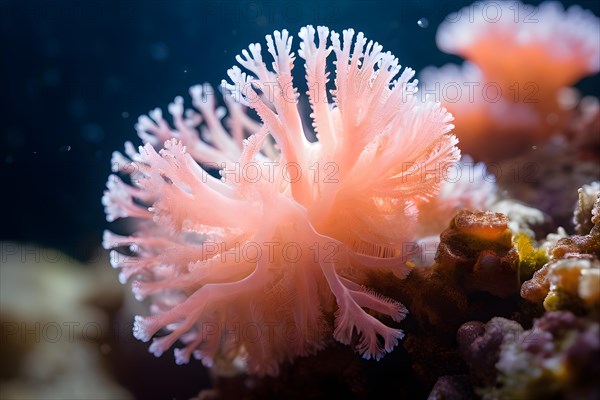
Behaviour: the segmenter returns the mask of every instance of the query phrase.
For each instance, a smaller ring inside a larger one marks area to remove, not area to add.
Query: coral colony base
[[[412,268],[409,258],[420,208],[437,193],[443,181],[442,173],[460,158],[456,138],[450,134],[452,117],[439,103],[417,100],[413,69],[402,69],[394,55],[350,29],[340,35],[323,27],[301,29],[299,55],[304,61],[313,128],[318,141],[311,142],[306,138],[313,133],[301,119],[291,73],[296,58],[292,50],[292,38],[286,30],[266,36],[272,71],[263,59],[260,44],[253,44],[236,59],[247,72],[235,66],[228,71],[230,82],[223,81],[225,108],[217,108],[213,89],[207,85],[190,88],[194,110],[185,110],[181,96],[168,106],[174,124],[171,128],[158,108],[139,120],[136,130],[145,144],[136,151],[131,143],[125,143],[126,156],[115,152],[113,160],[114,172],[130,177],[130,184],[112,174],[103,201],[109,222],[119,218],[135,218],[136,233],[130,237],[105,232],[104,247],[112,249],[112,266],[121,269],[121,282],[134,278],[133,290],[137,298],[153,297],[152,316],[135,317],[134,336],[147,342],[164,327],[171,333],[154,339],[149,351],[159,356],[179,339],[185,346],[175,350],[176,363],[187,363],[192,355],[209,367],[217,361],[230,365],[241,362],[249,373],[277,375],[280,363],[321,350],[331,335],[342,344],[354,344],[362,357],[378,359],[395,347],[404,334],[384,321],[401,321],[407,312],[404,306],[363,286],[369,271],[386,271],[403,278]],[[335,52],[335,88],[327,94],[328,59]],[[254,109],[263,123],[257,123],[245,113],[244,106]],[[212,166],[220,166],[221,180],[206,171]],[[226,334],[240,328],[240,335]]]

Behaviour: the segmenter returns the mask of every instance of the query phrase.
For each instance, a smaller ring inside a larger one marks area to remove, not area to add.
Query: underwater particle
[[[71,151],[72,147],[69,145],[64,145],[66,146],[62,146],[59,148],[59,152],[67,152]]]
[[[14,162],[14,157],[9,155],[5,157],[5,163],[10,165],[11,164]]]
[[[292,51],[292,38],[286,30],[267,36],[267,50],[274,62],[264,60],[261,44],[252,44],[236,58],[239,64],[228,71],[229,80],[222,83],[225,107],[217,107],[215,90],[208,84],[190,87],[194,109],[185,110],[182,96],[168,106],[174,124],[171,128],[158,108],[139,118],[136,129],[144,144],[136,150],[130,142],[125,143],[125,154],[113,153],[113,172],[130,176],[132,186],[114,174],[109,177],[103,201],[108,222],[129,217],[141,222],[139,231],[129,237],[106,232],[102,244],[111,251],[113,267],[121,269],[120,281],[134,280],[131,287],[137,298],[153,297],[152,315],[135,319],[134,336],[147,342],[164,328],[171,333],[155,338],[149,350],[158,357],[180,339],[184,346],[175,350],[176,362],[184,365],[193,357],[218,370],[244,370],[253,374],[278,375],[280,363],[321,350],[331,337],[344,344],[351,345],[365,358],[378,360],[395,347],[403,336],[402,330],[383,323],[376,317],[387,316],[399,323],[408,312],[403,305],[366,288],[364,275],[370,272],[391,273],[403,279],[413,268],[405,263],[412,254],[404,245],[413,240],[420,205],[436,195],[443,180],[441,172],[460,158],[455,137],[450,134],[452,117],[437,102],[422,102],[414,96],[413,69],[402,69],[394,55],[350,28],[339,34],[324,27],[302,27],[298,55],[303,58],[308,86],[319,89],[307,92],[312,111],[310,124],[303,124],[297,106],[299,95],[294,87],[292,71],[296,57]],[[336,58],[333,103],[327,104],[328,58],[334,52]],[[230,336],[231,327],[256,327],[260,340],[245,334]],[[407,162],[437,173],[422,175],[405,170]],[[246,114],[246,107],[252,108],[261,119],[261,124]],[[220,169],[221,180],[213,177],[206,169]],[[216,327],[208,336],[205,327]],[[306,139],[316,133],[317,142]]]
[[[129,116],[129,112],[125,111],[124,110],[121,114],[121,116],[123,119],[127,119]]]
[[[429,20],[426,18],[421,18],[417,21],[417,25],[420,27],[425,29],[426,28],[429,26]]]

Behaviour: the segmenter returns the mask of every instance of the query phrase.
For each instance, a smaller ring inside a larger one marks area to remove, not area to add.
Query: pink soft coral
[[[489,162],[504,159],[541,143],[565,127],[573,104],[571,86],[584,77],[600,71],[600,20],[590,12],[575,4],[566,10],[558,1],[543,2],[537,7],[516,1],[484,1],[475,3],[451,15],[440,25],[437,34],[437,46],[446,53],[458,55],[468,60],[461,66],[449,64],[439,68],[428,67],[423,71],[424,92],[435,91],[446,99],[442,102],[457,118],[456,132],[461,141],[461,150],[477,159]]]
[[[450,133],[452,116],[437,103],[419,101],[415,96],[414,71],[407,68],[394,80],[401,69],[396,58],[359,33],[354,40],[354,30],[343,31],[343,45],[338,33],[309,26],[300,30],[300,55],[305,61],[312,122],[319,141],[312,142],[299,114],[291,73],[295,58],[291,50],[292,39],[286,30],[267,36],[267,47],[274,60],[271,72],[262,59],[260,44],[253,44],[236,59],[252,76],[235,67],[229,70],[230,83],[224,82],[227,110],[215,108],[214,94],[208,85],[189,89],[197,111],[185,110],[180,96],[169,106],[174,128],[169,127],[158,108],[140,119],[136,129],[146,144],[137,151],[127,142],[126,156],[115,152],[113,170],[131,176],[131,186],[112,174],[103,201],[109,221],[130,216],[137,219],[138,232],[131,237],[105,232],[104,247],[121,250],[112,252],[113,266],[120,268],[123,282],[134,276],[133,289],[137,297],[153,296],[152,317],[136,317],[133,335],[146,342],[164,327],[171,333],[155,339],[149,350],[158,356],[180,339],[185,347],[175,350],[177,363],[187,363],[192,355],[209,365],[219,360],[243,360],[250,373],[277,374],[280,362],[320,350],[331,333],[330,322],[334,318],[333,338],[348,345],[357,338],[357,351],[365,357],[378,359],[397,345],[403,331],[384,325],[365,308],[399,321],[405,317],[406,308],[361,286],[369,271],[387,271],[403,278],[410,270],[403,247],[412,240],[419,207],[438,191],[442,172],[458,159],[457,140]],[[334,102],[327,101],[327,59],[332,49],[336,55]],[[247,116],[242,105],[250,106],[261,117],[262,125]],[[220,169],[220,181],[200,166]]]

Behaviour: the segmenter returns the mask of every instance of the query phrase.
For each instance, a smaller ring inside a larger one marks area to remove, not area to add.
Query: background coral
[[[37,247],[31,244],[27,246],[9,242],[0,242],[0,354],[0,398],[5,399],[119,399],[132,399],[131,393],[118,382],[115,371],[109,369],[109,354],[113,348],[109,345],[111,333],[109,316],[117,311],[122,303],[125,293],[114,280],[114,274],[106,268],[106,258],[99,258],[95,264],[86,268],[65,254],[52,249]]]
[[[576,230],[579,234],[561,238],[549,244],[548,249],[551,260],[535,272],[531,280],[525,282],[521,288],[521,296],[533,302],[543,302],[545,309],[551,311],[565,309],[581,314],[591,313],[596,316],[600,315],[600,263],[598,259],[600,255],[600,217],[600,186],[595,182],[579,189],[579,200],[575,208],[573,219],[576,224]]]
[[[470,366],[475,385],[479,386],[478,393],[485,399],[504,399],[523,398],[534,399],[557,398],[593,398],[600,393],[600,389],[591,377],[598,373],[600,366],[598,359],[600,344],[598,337],[599,323],[578,318],[569,312],[551,312],[536,320],[532,328],[525,331],[519,323],[503,318],[494,318],[487,323],[471,322],[464,324],[457,333],[461,353]]]
[[[479,160],[496,161],[511,157],[536,145],[541,145],[553,135],[564,132],[565,127],[572,124],[570,120],[573,108],[577,101],[573,101],[573,91],[568,88],[586,75],[597,73],[600,68],[600,23],[596,16],[578,6],[572,6],[565,10],[559,2],[545,2],[537,6],[512,1],[484,2],[476,3],[448,16],[438,29],[436,40],[439,48],[446,52],[458,55],[468,60],[461,66],[447,65],[439,69],[431,68],[423,71],[424,87],[442,94],[445,98],[444,104],[459,118],[457,129],[463,151]]]

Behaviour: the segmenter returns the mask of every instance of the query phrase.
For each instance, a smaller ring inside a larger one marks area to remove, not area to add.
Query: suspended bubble
[[[421,18],[417,21],[417,25],[420,27],[425,29],[426,28],[429,26],[429,22],[427,18]]]

